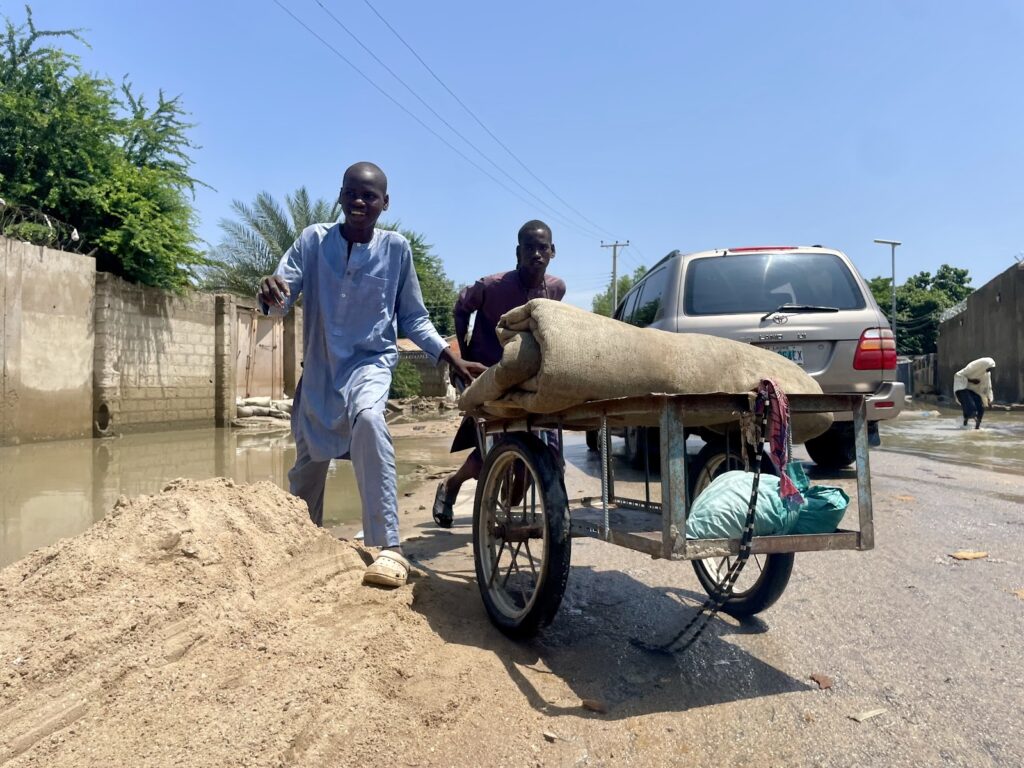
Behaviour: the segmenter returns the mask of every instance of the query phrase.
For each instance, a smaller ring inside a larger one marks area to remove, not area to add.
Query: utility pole
[[[623,243],[617,242],[606,244],[601,240],[601,248],[613,248],[612,265],[612,302],[611,311],[614,315],[618,302],[617,277],[617,254],[619,248],[629,246],[628,240]]]
[[[881,239],[874,239],[875,244],[887,244],[891,246],[892,269],[892,293],[891,324],[894,340],[897,334],[896,304],[896,283],[895,260],[895,253],[896,247],[902,244],[900,241]]]

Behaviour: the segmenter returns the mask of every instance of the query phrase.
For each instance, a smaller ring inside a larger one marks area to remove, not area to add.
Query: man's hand
[[[462,371],[453,365],[450,368],[450,376],[452,379],[459,378],[463,383],[467,385],[473,380],[487,370],[487,367],[477,362],[463,360],[459,359],[462,364]]]
[[[285,306],[286,298],[290,296],[290,290],[286,281],[280,276],[271,275],[263,278],[260,282],[259,293],[260,300],[267,306],[275,306],[280,308]]]
[[[443,350],[439,357],[450,365],[450,375],[454,381],[456,377],[468,386],[477,376],[487,370],[486,366],[476,362],[464,360],[456,354],[448,347]]]

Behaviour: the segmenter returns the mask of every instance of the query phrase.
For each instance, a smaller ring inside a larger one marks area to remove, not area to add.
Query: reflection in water
[[[241,483],[268,480],[287,490],[287,472],[294,462],[295,445],[290,433],[251,433],[222,429],[200,429],[125,435],[117,438],[48,442],[0,448],[0,567],[59,539],[79,534],[106,514],[120,495],[156,494],[167,482],[175,478],[204,479],[218,476],[229,477]],[[328,476],[324,517],[325,526],[359,528],[360,501],[351,466],[346,460],[331,466]],[[400,494],[416,484],[413,473],[420,464],[448,464],[448,438],[396,438]]]
[[[1024,414],[998,411],[986,411],[981,430],[962,427],[962,416],[957,412],[945,410],[932,417],[923,417],[913,412],[889,422],[881,422],[880,429],[883,449],[916,454],[940,460],[956,462],[998,471],[1024,474]]]

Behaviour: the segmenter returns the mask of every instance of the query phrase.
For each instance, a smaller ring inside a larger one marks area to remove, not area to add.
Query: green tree
[[[612,282],[609,278],[609,284],[604,291],[593,297],[592,304],[592,312],[611,317],[615,309],[612,305],[613,299],[613,289]],[[648,270],[644,265],[635,269],[632,275],[626,274],[618,276],[618,300],[621,302],[625,295],[632,287],[638,281],[645,275]]]
[[[330,203],[323,199],[312,200],[306,188],[301,186],[294,194],[285,196],[285,206],[280,205],[268,192],[261,192],[251,205],[235,200],[231,205],[236,218],[221,220],[220,225],[224,238],[210,254],[208,267],[204,268],[201,285],[207,291],[222,291],[244,296],[252,296],[261,277],[273,273],[282,257],[304,228],[314,223],[338,221],[341,211],[337,203]],[[446,276],[441,258],[432,252],[432,247],[421,233],[401,228],[400,222],[377,222],[379,228],[397,231],[409,241],[424,301],[431,319],[440,334],[446,336],[454,333],[453,308],[456,297],[453,283]]]
[[[942,311],[951,307],[962,301],[973,292],[968,270],[942,264],[934,275],[924,270],[908,278],[904,284],[896,287],[897,348],[899,353],[908,355],[932,353],[936,351],[939,321]],[[868,281],[869,289],[891,323],[892,287],[892,278],[876,277]]]
[[[197,244],[192,194],[197,183],[190,175],[192,145],[179,97],[169,99],[160,91],[155,106],[149,107],[127,80],[117,87],[111,80],[83,72],[78,56],[44,43],[51,38],[65,38],[85,43],[77,30],[38,30],[33,23],[31,8],[26,8],[26,22],[19,27],[5,18],[5,34],[0,49],[0,195],[9,205],[29,208],[75,227],[87,250],[96,255],[98,268],[144,284],[180,289],[187,285],[194,267],[204,262]],[[5,229],[3,233],[23,236],[33,228]]]

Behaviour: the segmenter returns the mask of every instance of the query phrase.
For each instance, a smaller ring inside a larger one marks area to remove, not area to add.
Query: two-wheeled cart
[[[473,521],[474,556],[478,585],[493,624],[512,637],[526,638],[554,619],[568,580],[572,537],[590,537],[660,558],[691,561],[702,586],[711,595],[723,592],[723,585],[738,556],[746,560],[743,583],[731,584],[722,598],[721,610],[736,616],[753,615],[775,602],[788,584],[795,552],[873,549],[873,530],[866,413],[863,396],[833,395],[790,395],[790,413],[852,412],[856,447],[857,508],[859,523],[856,529],[809,535],[755,536],[747,542],[736,539],[686,539],[686,519],[693,499],[718,473],[760,462],[767,467],[760,444],[745,447],[740,435],[755,417],[755,395],[647,395],[647,396],[590,402],[557,413],[508,418],[476,418],[480,445],[488,446],[476,492]],[[558,455],[538,436],[545,430],[589,430],[600,429],[601,495],[569,500]],[[645,472],[645,498],[630,498],[616,494],[610,430],[638,426],[645,435],[656,429],[659,441],[644,452],[660,464],[660,501],[651,501],[651,468]],[[696,459],[687,457],[686,438],[698,431],[687,424],[716,422],[713,431],[699,430],[710,441]]]

